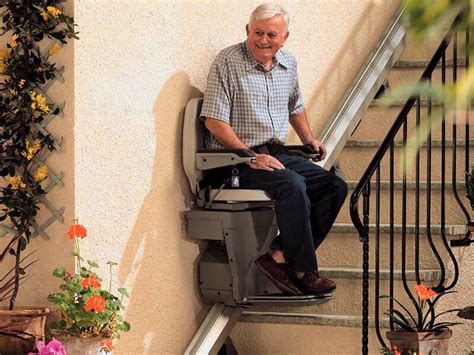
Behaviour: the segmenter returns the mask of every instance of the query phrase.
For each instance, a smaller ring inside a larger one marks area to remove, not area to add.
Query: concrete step
[[[440,36],[439,38],[428,41],[424,41],[421,43],[414,40],[409,40],[406,47],[402,53],[400,61],[409,61],[418,60],[427,61],[431,59],[439,46],[441,42],[443,36]],[[460,33],[458,36],[458,58],[461,54],[460,55],[461,48],[465,47],[465,35]],[[452,42],[448,46],[446,53],[447,60],[453,59]]]
[[[248,307],[250,311],[301,314],[321,314],[334,315],[357,316],[362,313],[362,279],[363,273],[361,268],[321,267],[319,269],[321,276],[335,280],[337,284],[337,288],[333,294],[333,298],[324,304],[296,307],[261,306],[257,305]],[[409,308],[411,304],[402,282],[402,273],[400,269],[394,269],[394,294],[400,302]],[[436,269],[426,270],[420,270],[420,278],[424,285],[431,287],[436,286],[441,277],[441,272]],[[379,295],[390,294],[390,269],[379,269]],[[413,293],[416,282],[415,270],[407,270],[405,274],[407,286]],[[375,270],[370,268],[369,276],[369,296],[371,300],[375,299]],[[266,288],[269,293],[279,292],[270,281]],[[381,309],[388,309],[388,303],[385,299],[380,301]],[[373,316],[374,312],[373,307],[368,314]],[[448,278],[451,274],[447,274]]]
[[[325,240],[316,252],[319,266],[322,268],[345,268],[349,269],[362,267],[363,245],[359,240],[359,234],[354,231],[351,233],[339,233],[331,231]],[[440,266],[431,249],[427,235],[419,235],[419,261],[420,269],[429,270],[438,270]],[[379,257],[380,269],[390,269],[390,234],[380,234]],[[415,264],[415,235],[409,233],[406,237],[406,249],[405,264],[407,269],[413,269]],[[401,234],[395,234],[393,240],[395,253],[394,256],[394,268],[397,270],[401,269],[402,263],[401,253],[402,247],[402,238]],[[376,239],[374,234],[369,234],[369,268],[375,268],[375,255]],[[443,260],[447,260],[448,254],[440,235],[433,235],[432,240]]]
[[[335,223],[331,229],[331,233],[352,233],[356,232],[355,226],[351,223]],[[445,225],[445,231],[447,236],[460,236],[465,234],[466,230],[466,225]],[[380,234],[390,234],[390,224],[380,224]],[[441,225],[431,225],[431,235],[441,235]],[[415,234],[416,226],[414,225],[406,225],[406,234]],[[394,224],[394,233],[398,235],[402,233],[402,224]],[[427,225],[419,225],[419,235],[427,235]],[[369,234],[375,233],[375,224],[369,224]]]
[[[362,327],[362,317],[355,315],[330,314],[316,313],[283,312],[254,311],[244,311],[241,320],[242,322],[259,323],[269,323],[292,324],[322,325],[333,326],[356,327]],[[382,322],[382,328],[389,328],[389,323],[386,317]],[[369,327],[374,328],[375,324],[373,317],[369,317]]]
[[[428,65],[430,61],[426,60],[400,60],[392,67],[397,69],[404,68],[408,69],[415,68],[426,68]],[[466,59],[458,59],[457,62],[457,66],[460,67],[465,67],[466,65]],[[450,59],[446,61],[446,66],[449,67],[453,67],[454,64],[454,60]],[[438,66],[441,67],[441,63],[439,63]]]
[[[402,107],[406,104],[407,100],[408,99],[401,99],[393,100],[389,102],[385,99],[381,98],[379,99],[375,99],[371,102],[369,107],[371,108],[376,107],[387,107],[388,104],[393,107],[397,107],[401,108]],[[430,101],[426,98],[422,98],[419,104],[423,107],[427,107],[429,102]],[[434,100],[433,99],[431,103],[433,107],[434,106],[439,106],[441,105],[440,101]]]
[[[374,142],[366,141],[368,142],[355,143],[359,146],[352,146],[345,147],[338,158],[339,164],[347,179],[352,180],[359,180],[365,172],[367,167],[377,152],[378,148]],[[436,147],[432,147],[431,152],[431,170],[429,176],[432,181],[440,181],[442,173],[441,164],[442,154],[442,150]],[[465,176],[465,147],[458,147],[456,153],[456,181],[463,181]],[[395,148],[394,161],[394,180],[402,180],[403,174],[402,168],[403,154],[403,149],[399,146]],[[388,149],[380,164],[381,176],[381,180],[390,180],[390,155]],[[445,179],[451,180],[453,163],[452,156],[453,148],[448,147],[445,153]],[[427,174],[427,149],[422,148],[420,152],[420,181],[426,180]],[[416,176],[415,157],[413,155],[413,163],[407,165],[407,169],[406,174],[407,180],[415,180]],[[474,146],[469,149],[470,156],[474,154]],[[437,144],[434,140],[432,144]]]
[[[401,107],[370,107],[365,113],[358,127],[352,135],[352,139],[371,139],[382,140],[386,136],[394,122],[397,118],[401,110]],[[441,113],[434,111],[440,108],[433,108],[432,125],[431,131],[433,139],[441,139],[441,134],[442,130],[440,121]],[[465,130],[466,114],[458,114],[456,117],[457,128],[456,126],[457,140],[465,139]],[[413,135],[416,124],[416,106],[408,113],[408,138]],[[446,115],[446,139],[453,139],[453,119],[452,115]],[[427,118],[427,107],[422,107],[420,113],[420,119],[422,123]],[[402,129],[396,137],[402,140]],[[474,121],[471,120],[471,128],[474,124]]]
[[[345,148],[379,148],[383,142],[380,140],[371,140],[351,139],[347,141]],[[442,148],[442,140],[438,139],[431,139],[431,148]],[[466,139],[456,139],[456,147],[465,148],[466,144]],[[445,148],[454,148],[454,140],[450,139],[445,139]],[[397,148],[403,148],[403,141],[399,140],[394,142],[394,146]],[[422,148],[426,148],[429,144],[426,142],[422,144]]]
[[[362,268],[324,267],[320,267],[319,270],[321,277],[332,279],[362,279],[363,275],[363,271]],[[422,281],[429,282],[439,280],[441,276],[441,272],[439,270],[431,269],[429,270],[420,270],[420,278]],[[379,280],[390,280],[390,269],[379,269]],[[415,270],[406,270],[405,275],[407,281],[415,281],[416,277]],[[399,269],[394,270],[394,280],[402,280],[402,271]],[[374,280],[375,278],[375,269],[369,269],[369,279]]]
[[[314,325],[302,322],[300,318],[293,324],[289,323],[289,318],[278,321],[276,316],[268,320],[270,323],[259,322],[256,315],[248,314],[243,316],[240,322],[236,324],[230,335],[238,352],[242,354],[277,354],[281,355],[300,354],[331,355],[352,355],[361,353],[361,329],[357,326],[340,326]],[[374,328],[369,328],[369,355],[380,355],[380,346]],[[325,315],[315,315],[320,323],[325,321]],[[328,322],[350,322],[350,319],[338,321],[329,318]],[[353,324],[361,324],[360,320],[354,319]]]
[[[431,190],[441,190],[441,181],[431,181]],[[350,181],[346,181],[347,185],[350,190],[354,190],[360,181],[351,180]],[[386,190],[390,189],[390,181],[380,181],[380,190]],[[406,184],[407,190],[416,190],[416,181],[407,181]],[[393,186],[394,184],[394,190],[402,190],[403,186],[403,181],[394,181]],[[464,182],[458,182],[456,185],[458,191],[463,191],[467,188]],[[420,181],[419,186],[421,192],[427,189],[427,185],[426,181]],[[452,190],[452,183],[449,181],[445,181],[445,190]],[[371,189],[377,188],[375,182],[371,182]]]
[[[391,88],[396,90],[397,87],[409,83],[414,83],[418,82],[421,78],[425,69],[423,68],[395,68],[390,71],[388,77],[388,81]],[[441,85],[442,81],[442,72],[441,67],[438,67],[432,72],[431,77],[432,83],[436,85]],[[447,84],[453,83],[453,72],[452,68],[446,68],[445,75],[445,79]],[[458,80],[465,74],[466,67],[457,67],[457,76]]]
[[[267,306],[259,306],[257,305],[249,307],[249,310],[263,312],[279,312],[305,314],[317,314],[321,313],[331,315],[341,315],[358,316],[362,314],[362,300],[363,288],[361,279],[354,279],[340,278],[335,280],[337,284],[337,288],[333,294],[333,298],[324,304],[297,307]],[[412,305],[401,281],[395,281],[394,285],[394,294],[400,302],[408,307]],[[379,280],[379,295],[386,295],[390,294],[390,283],[388,279],[389,275],[387,271],[386,278]],[[371,301],[375,299],[375,284],[373,280],[369,282],[369,298]],[[383,311],[389,308],[389,302],[385,299],[381,299],[380,304]],[[414,291],[415,280],[407,280],[407,285],[412,292]],[[437,284],[434,280],[430,281],[422,281],[427,287],[432,287]],[[369,313],[370,317],[374,315],[373,306]],[[272,293],[275,290],[270,288]]]
[[[401,224],[404,209],[406,213],[406,223],[415,225],[417,208],[416,201],[416,189],[407,190],[405,207],[402,204],[403,190],[394,190],[394,200],[393,207],[394,223]],[[451,189],[446,189],[445,194],[445,223],[451,225],[465,225],[466,219]],[[430,224],[441,224],[441,214],[442,210],[441,197],[441,190],[431,190],[430,199]],[[389,223],[390,219],[390,189],[381,189],[380,194],[380,221],[383,223]],[[419,209],[419,223],[426,223],[427,209],[427,190],[420,190]],[[337,218],[336,222],[351,223],[350,212],[350,198],[347,198],[344,203]],[[376,212],[376,194],[375,187],[371,191],[371,197],[369,207],[369,214],[371,222],[375,222]],[[466,194],[465,190],[459,190],[458,192],[462,200],[467,202]]]

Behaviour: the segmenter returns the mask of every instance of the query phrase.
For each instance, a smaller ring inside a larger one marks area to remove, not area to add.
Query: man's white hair
[[[284,21],[285,25],[285,30],[288,32],[290,18],[289,20],[289,14],[280,6],[276,4],[270,3],[265,3],[261,5],[254,9],[250,16],[249,23],[250,24],[255,20],[266,20],[278,15],[282,17]]]

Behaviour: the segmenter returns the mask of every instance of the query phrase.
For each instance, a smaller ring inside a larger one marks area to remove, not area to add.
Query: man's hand
[[[326,147],[319,141],[316,139],[314,139],[307,144],[310,144],[313,148],[313,149],[320,153],[320,160],[324,160],[326,156],[327,152]]]
[[[251,168],[256,169],[270,171],[274,171],[275,169],[280,170],[285,169],[284,165],[278,160],[272,156],[271,155],[263,154],[256,154],[256,159],[249,163],[248,164]]]

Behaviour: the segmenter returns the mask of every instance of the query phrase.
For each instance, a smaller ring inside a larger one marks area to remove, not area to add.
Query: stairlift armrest
[[[315,150],[314,149],[311,145],[307,144],[305,145],[285,145],[285,147],[290,153],[294,155],[298,155],[315,161],[319,161],[321,156],[320,152]]]
[[[215,168],[246,163],[253,161],[256,157],[255,153],[249,149],[199,149],[196,154],[196,162],[198,170],[207,170]]]

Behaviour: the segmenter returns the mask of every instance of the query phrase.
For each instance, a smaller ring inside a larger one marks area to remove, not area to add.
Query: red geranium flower
[[[87,235],[87,231],[85,227],[79,224],[72,224],[68,232],[67,233],[68,236],[71,240],[75,238],[75,237],[79,237],[82,239],[86,237]]]
[[[95,275],[91,274],[90,273],[89,277],[84,279],[81,283],[81,285],[85,288],[91,286],[89,287],[96,288],[100,288],[101,286],[101,285],[100,281],[95,278]]]
[[[420,300],[425,301],[423,300],[429,299],[437,295],[437,293],[431,289],[421,284],[417,285],[416,284],[415,289],[417,294]]]
[[[97,312],[104,310],[106,301],[103,297],[97,294],[92,296],[87,299],[86,304],[87,305],[83,306],[84,310],[89,312],[90,311],[94,310]]]
[[[106,351],[110,352],[114,350],[115,347],[113,346],[112,339],[108,339],[105,343],[105,341],[101,341],[100,344],[101,347],[106,349]]]

